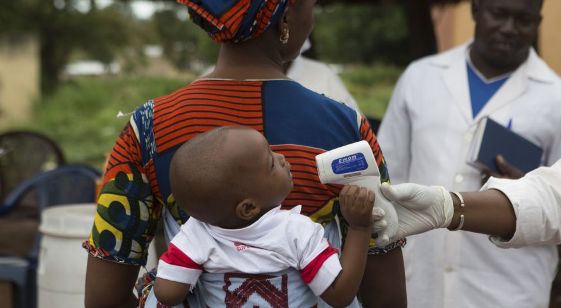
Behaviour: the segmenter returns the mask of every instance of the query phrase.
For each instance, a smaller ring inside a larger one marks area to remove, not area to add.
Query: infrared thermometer
[[[377,246],[384,246],[388,244],[389,238],[393,238],[398,229],[398,219],[396,211],[392,203],[384,197],[380,190],[381,181],[379,169],[372,151],[369,144],[364,140],[334,149],[316,156],[316,162],[321,183],[326,184],[354,185],[367,188],[375,193],[375,197],[374,206],[383,209],[385,213],[384,219],[387,224],[386,232],[377,239]]]

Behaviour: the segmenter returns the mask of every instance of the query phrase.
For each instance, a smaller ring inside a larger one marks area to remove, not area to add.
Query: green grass
[[[121,77],[117,78],[80,78],[65,82],[55,93],[36,102],[32,121],[20,128],[34,129],[48,135],[61,145],[69,162],[87,163],[101,169],[105,160],[105,155],[111,151],[114,141],[128,120],[128,116],[117,118],[117,112],[129,113],[148,99],[166,94],[191,81],[190,77],[172,79],[159,77]],[[396,80],[400,72],[399,68],[378,65],[370,67],[353,66],[345,67],[341,75],[345,83],[359,104],[360,108],[366,115],[381,118],[385,110]]]
[[[38,102],[35,107],[33,120],[30,124],[30,128],[43,132],[51,137],[61,145],[69,162],[89,163],[101,169],[106,155],[111,149],[116,138],[129,119],[129,116],[117,117],[118,112],[129,113],[148,99],[166,94],[190,81],[184,80],[142,77],[130,77],[128,78],[108,79],[86,78],[70,81],[61,86],[53,95]]]
[[[341,74],[342,79],[350,92],[354,97],[358,104],[360,109],[365,115],[381,119],[386,110],[395,84],[402,70],[396,67],[383,65],[377,65],[369,67],[361,66],[346,67]]]

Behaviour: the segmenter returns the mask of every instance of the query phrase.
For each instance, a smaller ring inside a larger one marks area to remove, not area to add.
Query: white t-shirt
[[[331,284],[342,269],[337,252],[324,237],[324,230],[322,226],[311,221],[309,217],[300,214],[300,206],[287,210],[281,210],[279,206],[269,211],[253,224],[241,229],[225,229],[209,225],[192,218],[182,225],[181,230],[172,240],[167,251],[159,261],[157,277],[194,286],[203,272],[214,273],[235,273],[258,274],[276,273],[292,268],[298,270],[303,280],[317,297],[321,295]]]

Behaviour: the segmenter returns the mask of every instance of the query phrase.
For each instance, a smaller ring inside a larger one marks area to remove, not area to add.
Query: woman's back
[[[335,187],[321,184],[317,175],[315,156],[326,151],[357,141],[362,140],[360,127],[362,118],[357,116],[356,112],[340,103],[331,100],[317,93],[313,92],[290,80],[251,81],[242,81],[203,79],[195,82],[166,96],[154,100],[154,137],[157,153],[173,152],[176,147],[197,134],[218,126],[239,125],[251,127],[264,134],[274,151],[284,154],[287,160],[291,163],[294,180],[294,189],[283,204],[286,208],[302,204],[304,214],[313,216],[334,198],[338,196],[339,190]],[[160,164],[158,155],[153,157],[156,168],[163,166],[157,173],[164,176],[157,176],[163,199],[167,200],[169,192],[167,181],[167,160]],[[365,132],[368,127],[362,127]]]
[[[148,244],[153,234],[152,227],[158,223],[164,206],[178,223],[185,222],[188,217],[178,209],[170,192],[168,174],[170,160],[177,147],[198,134],[219,126],[240,125],[251,127],[264,134],[274,151],[282,153],[291,164],[294,183],[294,188],[282,205],[287,208],[302,204],[302,213],[321,223],[328,223],[334,219],[333,206],[339,192],[339,187],[321,184],[317,175],[315,155],[363,139],[371,144],[384,180],[388,179],[381,152],[366,120],[350,108],[309,90],[290,80],[242,81],[203,79],[194,82],[168,95],[149,101],[135,111],[128,126],[120,136],[109,160],[105,182],[113,182],[116,189],[104,190],[99,200],[100,206],[107,206],[107,212],[126,212],[128,217],[98,214],[94,228],[100,228],[93,234],[106,234],[88,241],[90,251],[94,252],[100,249],[111,252],[113,258],[118,257],[141,264]],[[124,238],[121,242],[106,238]]]

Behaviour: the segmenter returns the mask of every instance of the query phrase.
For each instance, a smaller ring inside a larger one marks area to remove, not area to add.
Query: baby
[[[173,156],[170,166],[171,189],[177,203],[190,217],[170,243],[168,250],[160,259],[154,290],[159,303],[172,306],[184,302],[188,293],[197,283],[201,284],[200,290],[208,307],[227,306],[237,307],[254,306],[312,307],[317,304],[318,296],[333,307],[349,305],[358,291],[365,267],[372,223],[373,192],[354,186],[345,186],[340,193],[341,211],[349,225],[344,248],[340,260],[337,252],[324,237],[323,227],[300,213],[300,207],[284,211],[279,206],[292,189],[292,177],[289,164],[283,155],[272,152],[265,138],[257,131],[242,127],[221,127],[199,135],[181,146]]]

